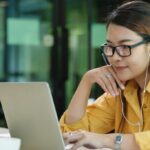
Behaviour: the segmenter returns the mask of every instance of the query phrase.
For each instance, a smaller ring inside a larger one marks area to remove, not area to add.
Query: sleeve
[[[82,119],[72,124],[66,124],[65,121],[66,111],[63,115],[60,120],[60,124],[62,132],[67,132],[76,130],[80,129],[89,131],[99,133],[107,133],[113,130],[114,129],[115,113],[115,106],[114,106],[116,102],[115,103],[115,98],[106,94],[105,94],[100,97],[92,104],[88,106],[87,107],[86,112]]]
[[[150,141],[150,131],[142,131],[144,132],[134,133],[135,137],[135,139],[137,143],[139,146],[140,150],[150,150],[150,143],[149,145]]]

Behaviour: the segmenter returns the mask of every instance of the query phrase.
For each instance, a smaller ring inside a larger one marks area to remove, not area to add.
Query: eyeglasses
[[[115,51],[116,51],[119,56],[123,57],[127,57],[131,55],[131,49],[143,44],[150,42],[150,39],[146,39],[142,40],[142,41],[137,43],[133,45],[128,46],[130,45],[122,45],[116,46],[116,47],[105,44],[100,47],[100,48],[103,52],[105,55],[105,56],[110,57],[112,57],[114,55]]]

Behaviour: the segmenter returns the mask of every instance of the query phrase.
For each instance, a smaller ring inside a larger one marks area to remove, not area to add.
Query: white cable
[[[150,51],[148,56],[149,56],[148,64],[146,68],[146,72],[144,84],[144,89],[143,93],[147,92],[146,91],[146,87],[148,75],[148,73],[149,69],[148,71],[150,60]]]
[[[121,95],[120,96],[122,108],[122,115],[129,125],[130,124],[132,126],[138,126],[138,130],[140,133],[141,128],[140,130],[141,123],[139,122],[134,123],[128,120],[125,115],[124,112],[124,108],[123,110],[124,106]]]

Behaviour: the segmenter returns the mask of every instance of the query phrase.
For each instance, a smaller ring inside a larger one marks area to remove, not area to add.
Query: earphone
[[[110,64],[107,59],[107,58],[103,52],[102,54],[101,54],[106,65],[110,65]]]
[[[121,103],[122,111],[122,115],[126,121],[126,122],[132,126],[138,126],[138,132],[142,131],[141,130],[141,126],[143,126],[143,121],[144,123],[142,110],[143,105],[140,110],[141,114],[141,123],[140,121],[135,123],[132,122],[127,119],[124,113],[124,103],[123,103],[121,95],[120,94]]]

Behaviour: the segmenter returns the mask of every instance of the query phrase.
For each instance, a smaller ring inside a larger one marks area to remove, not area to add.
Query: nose
[[[115,49],[113,56],[110,58],[114,61],[121,61],[122,59],[121,55],[120,57],[116,50]]]

